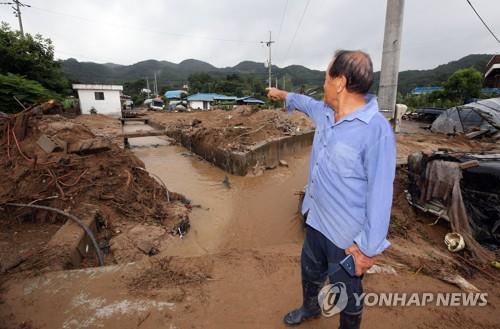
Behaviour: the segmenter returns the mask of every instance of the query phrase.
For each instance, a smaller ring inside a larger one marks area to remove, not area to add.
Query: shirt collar
[[[355,119],[358,119],[362,121],[367,124],[369,123],[371,119],[379,110],[377,99],[376,95],[369,94],[365,96],[366,104],[356,110],[343,118],[339,122],[335,122],[335,125],[343,121],[351,121]]]

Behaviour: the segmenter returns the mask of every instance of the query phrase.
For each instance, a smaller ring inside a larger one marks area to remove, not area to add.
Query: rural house
[[[85,84],[73,84],[72,88],[77,91],[82,114],[90,114],[93,107],[99,114],[121,113],[121,102],[120,97],[124,87],[120,85]]]

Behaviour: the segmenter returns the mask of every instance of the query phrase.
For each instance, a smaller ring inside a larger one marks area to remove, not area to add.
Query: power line
[[[470,6],[477,16],[481,21],[485,27],[489,32],[495,39],[498,42],[496,43],[500,43],[500,41],[499,39],[489,27],[476,10],[469,0],[466,0],[467,2]]]
[[[285,18],[287,10],[289,0],[286,0],[285,6],[282,17],[280,24],[280,26],[278,32],[277,41],[279,41],[281,33]]]
[[[147,29],[142,26],[122,25],[105,22],[88,18],[65,13],[59,12],[38,7],[32,6],[33,9],[46,12],[50,14],[55,15],[78,19],[84,21],[105,25],[116,28],[126,29],[136,31],[141,31],[149,33],[153,33],[158,34],[163,36],[167,35],[175,37],[201,39],[213,41],[231,42],[238,43],[250,43],[255,44],[260,42],[252,40],[230,39],[214,37],[210,37],[170,32],[157,30]]]
[[[296,29],[293,36],[290,44],[286,52],[285,58],[287,58],[290,50],[293,44],[297,34],[301,26],[303,20],[308,8],[310,1],[311,0],[308,0],[304,8],[303,12]]]
[[[12,2],[4,2],[0,3],[0,4],[7,5],[16,5],[11,7],[14,11],[14,15],[18,18],[20,31],[21,35],[24,36],[24,31],[22,21],[21,11],[21,7],[31,7],[30,5],[22,3],[21,1],[17,0],[12,0]]]

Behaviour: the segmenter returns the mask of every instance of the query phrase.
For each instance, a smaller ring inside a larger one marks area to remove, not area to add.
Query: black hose
[[[82,221],[75,216],[64,212],[64,211],[52,207],[37,205],[29,204],[9,203],[4,204],[8,206],[21,207],[26,207],[46,210],[53,211],[59,214],[69,218],[78,224],[85,232],[90,239],[94,247],[99,262],[99,266],[104,266],[104,257],[92,232]]]

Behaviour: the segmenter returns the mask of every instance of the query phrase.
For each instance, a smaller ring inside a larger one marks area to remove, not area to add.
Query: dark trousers
[[[306,225],[306,234],[302,250],[301,259],[302,282],[304,303],[303,305],[307,310],[312,311],[319,309],[319,305],[317,297],[320,290],[328,277],[331,284],[340,283],[344,283],[347,291],[348,302],[343,312],[352,315],[361,313],[362,309],[362,303],[356,306],[355,292],[360,297],[363,291],[362,286],[362,277],[352,277],[342,268],[336,271],[333,269],[339,269],[338,263],[346,257],[345,251],[334,244],[321,233],[308,225]]]

